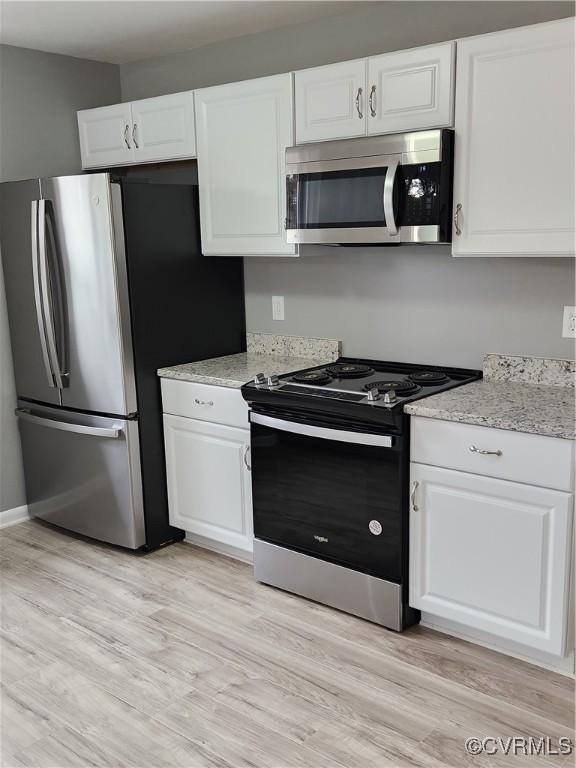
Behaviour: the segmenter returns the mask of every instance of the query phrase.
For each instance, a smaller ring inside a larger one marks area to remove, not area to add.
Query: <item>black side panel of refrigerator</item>
[[[122,184],[124,220],[137,396],[140,425],[141,459],[147,549],[154,549],[169,541],[182,537],[182,531],[169,525],[160,382],[156,372],[161,367],[245,351],[245,326],[243,264],[242,258],[208,258],[201,254],[198,190],[195,186],[130,182]]]

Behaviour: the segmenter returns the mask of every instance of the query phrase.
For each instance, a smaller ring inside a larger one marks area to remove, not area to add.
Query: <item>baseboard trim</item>
[[[249,564],[253,563],[253,557],[252,553],[233,546],[218,542],[203,536],[186,531],[184,542],[205,549],[218,553]]]
[[[30,519],[31,517],[29,512],[28,505],[21,505],[21,506],[13,508],[0,512],[0,529],[21,523]]]
[[[529,649],[514,642],[495,637],[487,633],[464,626],[443,618],[435,616],[422,611],[421,626],[461,639],[515,658],[571,678],[575,678],[575,652],[570,652],[564,657],[556,657],[534,649]]]

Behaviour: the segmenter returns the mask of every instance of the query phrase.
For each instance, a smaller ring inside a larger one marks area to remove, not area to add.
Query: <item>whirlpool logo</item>
[[[314,539],[319,542],[322,543],[328,543],[328,538],[318,535],[314,535]]]

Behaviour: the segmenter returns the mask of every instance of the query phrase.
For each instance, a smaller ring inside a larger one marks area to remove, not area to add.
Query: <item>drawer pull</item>
[[[483,455],[491,455],[502,456],[503,452],[500,449],[492,450],[481,449],[474,445],[471,445],[469,449],[472,453],[482,454]]]
[[[213,406],[214,404],[213,400],[208,401],[202,400],[195,398],[195,403],[199,405],[208,406]]]
[[[250,470],[251,472],[251,464],[250,464],[248,459],[250,452],[250,447],[251,446],[247,445],[244,452],[244,463],[249,472]]]
[[[411,498],[412,509],[416,512],[419,511],[419,506],[417,505],[415,497],[417,489],[419,485],[419,481],[414,481],[412,485]]]

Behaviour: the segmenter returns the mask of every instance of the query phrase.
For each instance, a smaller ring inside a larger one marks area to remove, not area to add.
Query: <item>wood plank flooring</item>
[[[2,768],[115,766],[212,768],[350,768],[533,765],[565,767],[574,763],[570,756],[469,756],[464,749],[465,738],[473,736],[574,738],[574,681],[479,647],[417,626],[400,636],[364,621],[253,582],[250,566],[181,543],[144,556],[76,539],[34,521],[0,531],[2,617],[0,671],[3,686],[1,760]]]

